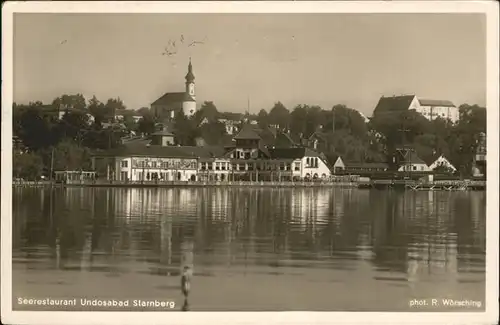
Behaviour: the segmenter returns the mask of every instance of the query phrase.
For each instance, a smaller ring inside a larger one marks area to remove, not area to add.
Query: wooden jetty
[[[408,180],[368,180],[370,181],[358,182],[358,188],[392,189],[400,189],[416,191],[421,190],[439,190],[454,191],[477,190],[486,190],[486,180],[442,180],[430,181]]]

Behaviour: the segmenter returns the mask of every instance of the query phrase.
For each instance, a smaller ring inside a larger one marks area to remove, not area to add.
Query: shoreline
[[[415,191],[422,190],[432,191],[437,190],[451,191],[482,190],[486,190],[486,181],[472,181],[468,180],[454,181],[444,181],[424,182],[401,180],[373,180],[369,181],[339,181],[317,182],[313,181],[305,182],[280,182],[232,181],[218,182],[182,181],[150,182],[152,181],[140,182],[106,181],[76,181],[64,183],[56,183],[48,181],[42,182],[23,182],[21,183],[13,182],[12,187],[19,188],[27,187],[31,188],[42,187],[49,187],[72,188],[79,187],[102,188],[163,188],[186,187],[190,188],[209,187],[245,187],[278,188],[347,188],[370,189],[392,189],[411,190]]]

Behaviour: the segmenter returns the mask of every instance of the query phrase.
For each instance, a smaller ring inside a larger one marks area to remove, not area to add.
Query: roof
[[[378,163],[358,162],[344,162],[344,165],[349,168],[380,168],[385,169],[389,168],[388,164],[386,163]]]
[[[261,138],[256,131],[253,126],[247,124],[242,127],[242,128],[240,132],[233,138],[236,140],[261,140]]]
[[[207,146],[203,147],[189,146],[172,146],[148,145],[143,141],[140,142],[128,143],[119,147],[97,155],[102,156],[146,156],[153,157],[176,158],[209,158],[222,157],[226,151],[223,146]]]
[[[155,136],[173,136],[174,134],[166,130],[161,130],[157,131],[150,135]]]
[[[145,145],[142,143],[129,143],[131,144],[126,144],[114,149],[109,150],[99,155],[100,156],[128,157],[133,156],[163,157],[168,158],[197,158],[191,153],[183,150],[182,147],[171,146],[151,145]]]
[[[166,93],[151,104],[152,105],[169,105],[174,104],[181,103],[185,100],[186,96],[186,92],[170,92]]]
[[[115,112],[115,116],[119,115],[128,116],[140,116],[141,114],[135,110],[123,109],[117,109]]]
[[[317,138],[323,141],[327,141],[327,134],[325,132],[318,130],[314,132],[307,138],[310,140],[314,139],[312,138]]]
[[[279,148],[269,149],[269,151],[271,158],[276,159],[297,159],[305,157],[320,157],[319,153],[316,152],[308,148],[302,147],[298,147],[296,148]]]
[[[201,147],[197,146],[185,146],[181,147],[177,147],[179,148],[185,152],[193,156],[201,158],[211,158],[222,157],[226,152],[225,148],[221,146],[205,146]]]
[[[384,112],[393,112],[407,110],[409,109],[411,103],[415,97],[415,95],[405,95],[403,96],[381,97],[375,109],[373,114]]]
[[[447,100],[442,100],[424,99],[420,99],[418,100],[421,106],[432,106],[437,107],[435,106],[448,107],[455,107],[455,106],[451,101]]]
[[[425,164],[427,165],[425,161],[420,158],[416,153],[410,153],[406,159],[404,160],[403,164]]]
[[[275,147],[280,148],[296,147],[297,145],[293,139],[291,138],[289,134],[281,132],[279,132],[276,137],[274,144]]]

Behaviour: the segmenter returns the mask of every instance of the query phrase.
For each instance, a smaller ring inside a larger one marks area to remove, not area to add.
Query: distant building
[[[87,116],[87,124],[91,125],[92,124],[95,122],[95,117],[91,114],[84,110],[69,108],[63,109],[65,108],[60,108],[58,111],[58,119],[60,120],[68,113],[78,113],[83,114]]]
[[[458,108],[450,100],[419,99],[416,95],[405,95],[403,96],[381,97],[374,111],[374,115],[382,113],[403,111],[406,110],[414,110],[429,120],[433,120],[440,118],[456,123],[460,117]]]
[[[431,171],[431,170],[427,164],[414,152],[410,151],[407,155],[400,163],[397,170],[400,172],[426,172]]]
[[[339,156],[334,162],[332,167],[334,174],[344,174],[348,173],[351,174],[356,174],[361,173],[363,174],[373,172],[381,172],[386,171],[390,168],[387,163],[381,163],[359,162],[353,162],[345,161]]]
[[[486,134],[487,133],[481,132],[478,137],[477,142],[477,146],[476,153],[474,157],[473,175],[476,176],[482,176],[486,175],[486,154],[487,148],[486,143],[487,139]]]
[[[218,122],[222,123],[225,125],[226,131],[227,134],[232,135],[239,131],[238,126],[240,123],[240,121],[236,121],[227,119],[218,119]]]
[[[187,116],[191,116],[195,114],[197,110],[196,106],[195,85],[195,78],[191,61],[190,59],[188,67],[188,71],[185,77],[185,92],[168,92],[166,93],[151,104],[151,108],[156,118],[160,120],[170,120],[174,118],[176,113],[182,111]]]
[[[122,110],[117,110],[115,113],[114,118],[115,122],[124,122],[126,118],[126,117],[130,117],[135,123],[139,122],[139,121],[142,117],[143,116],[136,111],[134,110],[130,110],[124,109]]]

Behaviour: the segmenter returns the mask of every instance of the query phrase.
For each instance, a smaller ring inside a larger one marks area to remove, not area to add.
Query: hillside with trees
[[[441,119],[430,121],[414,111],[375,114],[367,124],[364,117],[356,110],[343,105],[335,105],[328,109],[312,105],[301,104],[289,109],[278,101],[268,110],[262,109],[255,115],[218,111],[214,102],[206,101],[195,115],[189,118],[179,113],[171,124],[178,145],[196,145],[201,137],[206,145],[226,145],[228,137],[223,120],[230,120],[240,124],[255,119],[260,128],[276,128],[289,135],[297,144],[309,146],[312,136],[319,136],[326,144],[323,153],[328,157],[342,156],[346,161],[361,162],[386,162],[396,148],[403,145],[413,147],[421,158],[425,160],[442,153],[456,166],[466,173],[471,169],[480,132],[486,132],[486,108],[468,104],[460,105],[460,122],[454,125]],[[121,139],[131,133],[149,135],[155,132],[157,122],[149,108],[142,108],[137,111],[142,117],[137,123],[127,117],[119,126],[113,121],[117,111],[126,110],[126,105],[118,98],[111,98],[103,102],[94,97],[87,101],[81,94],[60,96],[47,105],[37,101],[24,105],[13,103],[13,135],[19,140],[14,151],[14,177],[36,179],[43,175],[49,176],[52,165],[53,170],[70,169],[90,170],[92,154],[99,151],[111,149],[121,145]],[[66,113],[60,120],[58,115],[60,110]]]

